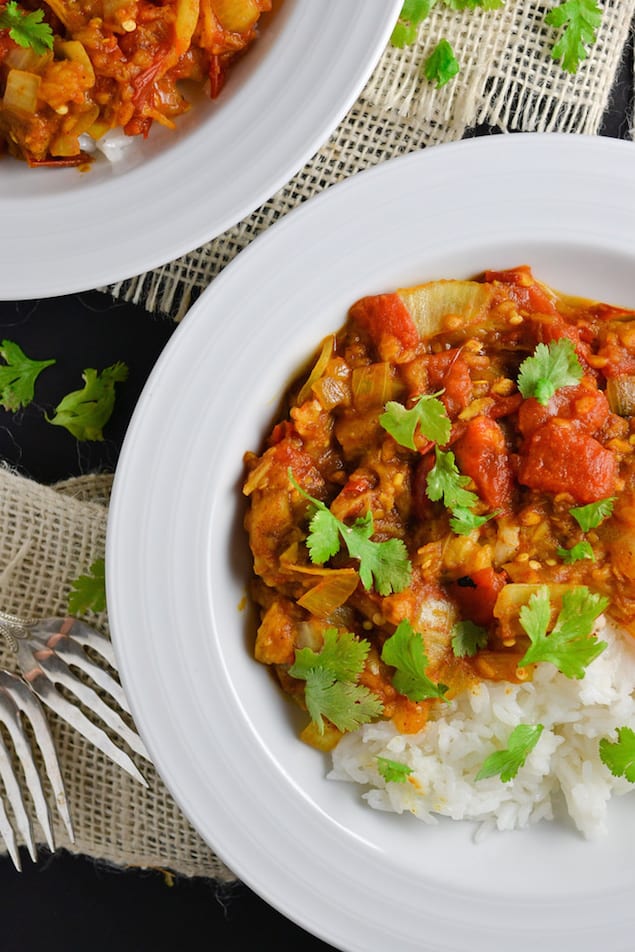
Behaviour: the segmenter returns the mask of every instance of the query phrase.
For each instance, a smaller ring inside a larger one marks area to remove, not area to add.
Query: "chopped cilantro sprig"
[[[539,343],[532,356],[526,358],[521,365],[517,382],[519,391],[524,398],[534,397],[544,407],[559,388],[577,384],[583,375],[583,370],[571,341],[565,337],[547,344]]]
[[[482,780],[500,774],[501,781],[507,782],[515,778],[519,770],[525,763],[528,756],[536,745],[543,731],[543,725],[538,725],[518,724],[509,735],[507,748],[493,753],[487,757],[476,776],[476,780]]]
[[[588,57],[588,48],[596,42],[598,29],[601,23],[603,13],[596,0],[567,0],[551,10],[545,15],[545,23],[562,31],[559,38],[553,46],[551,54],[554,60],[560,62],[564,71],[575,74],[580,64]]]
[[[630,783],[635,783],[635,733],[630,727],[622,726],[617,729],[617,740],[613,742],[603,737],[599,744],[599,753],[601,761],[606,765],[615,777],[625,777]]]
[[[396,669],[392,682],[397,691],[415,702],[430,698],[441,698],[448,690],[447,686],[433,681],[427,676],[426,671],[429,663],[422,634],[414,630],[410,622],[406,618],[400,622],[395,631],[384,643],[381,655],[383,661]]]
[[[77,440],[103,441],[103,428],[112,415],[115,403],[115,384],[127,380],[128,368],[123,362],[118,362],[100,372],[94,369],[88,369],[83,372],[84,387],[66,395],[55,409],[53,418],[47,418],[49,423],[66,428]]]
[[[80,615],[89,610],[99,612],[106,610],[105,568],[105,558],[99,558],[90,565],[88,573],[81,575],[72,582],[71,590],[68,597],[68,609],[71,615]]]
[[[385,757],[377,756],[377,768],[379,773],[386,782],[399,783],[405,783],[412,772],[412,768],[401,762]]]
[[[610,602],[606,597],[590,592],[586,586],[579,586],[565,591],[562,598],[562,605],[553,628],[548,632],[552,611],[548,586],[544,585],[532,595],[527,605],[520,609],[520,624],[531,640],[531,645],[519,663],[519,667],[524,667],[532,663],[550,662],[567,677],[578,679],[584,677],[586,667],[602,653],[607,646],[606,642],[599,642],[593,632],[594,623]]]
[[[469,657],[476,655],[479,650],[487,645],[488,639],[488,632],[486,628],[476,624],[470,620],[463,620],[458,622],[453,626],[451,646],[454,656],[458,658]]]
[[[428,440],[443,445],[449,440],[451,432],[451,423],[444,405],[438,398],[439,394],[421,394],[411,408],[407,409],[401,404],[395,401],[390,401],[386,404],[384,413],[380,416],[379,421],[382,427],[401,445],[416,451],[415,434],[418,427],[421,434]]]
[[[15,0],[9,0],[4,9],[0,14],[0,30],[4,29],[8,30],[9,36],[15,43],[24,48],[31,48],[37,55],[41,55],[53,47],[53,33],[49,23],[43,22],[44,12],[41,8],[30,12],[22,11]]]
[[[612,515],[616,497],[609,497],[586,505],[570,509],[570,513],[584,532],[587,532],[601,524],[604,520]]]
[[[339,552],[343,541],[351,558],[359,560],[359,574],[363,585],[368,591],[374,586],[379,595],[387,595],[402,591],[408,586],[411,576],[411,566],[406,547],[402,540],[395,538],[380,542],[373,541],[374,524],[372,512],[368,511],[364,517],[359,518],[350,526],[338,519],[325,504],[308,494],[296,481],[290,469],[288,475],[293,487],[316,508],[309,525],[309,533],[306,541],[311,561],[318,564],[323,564]]]
[[[328,719],[341,732],[354,730],[382,714],[383,706],[381,700],[369,689],[358,683],[370,646],[368,642],[358,640],[351,632],[339,632],[335,627],[325,630],[322,649],[317,653],[307,646],[296,651],[294,663],[289,669],[289,676],[305,681],[305,702],[310,716],[320,733],[324,734],[324,718]]]
[[[3,340],[0,346],[0,356],[6,362],[0,366],[0,403],[7,411],[16,411],[27,406],[33,401],[35,385],[37,378],[44,369],[57,363],[54,359],[39,361],[28,358],[18,344],[9,340]]]
[[[423,64],[423,74],[429,82],[435,83],[437,89],[442,88],[460,72],[460,65],[455,55],[453,48],[447,39],[441,39]]]

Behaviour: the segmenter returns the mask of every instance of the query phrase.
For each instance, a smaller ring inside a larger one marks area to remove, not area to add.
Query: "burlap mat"
[[[394,156],[439,143],[458,139],[483,124],[505,131],[563,132],[593,134],[598,132],[633,19],[635,0],[602,0],[604,13],[597,41],[575,75],[566,74],[549,55],[558,34],[543,22],[546,12],[560,2],[529,3],[525,0],[508,0],[502,10],[454,12],[440,3],[420,28],[418,43],[403,50],[388,46],[360,98],[325,145],[289,183],[250,216],[208,244],[171,263],[135,278],[106,288],[113,296],[144,305],[148,309],[180,319],[199,294],[239,251],[284,214],[314,194],[355,173]],[[420,66],[442,36],[450,40],[461,66],[461,74],[440,90],[420,76]]]
[[[57,847],[120,866],[156,867],[187,876],[203,876],[226,882],[236,877],[218,860],[182,815],[151,765],[141,758],[133,758],[150,786],[144,789],[57,716],[48,715],[59,758],[77,840],[71,844],[61,821],[51,811]],[[68,595],[73,579],[88,570],[94,560],[104,555],[108,499],[113,477],[100,475],[70,479],[49,489],[0,467],[0,608],[18,616],[42,618],[65,615]],[[106,613],[84,619],[106,634],[108,632]],[[0,667],[16,671],[12,654],[0,647]],[[41,830],[35,829],[39,844],[45,843]]]

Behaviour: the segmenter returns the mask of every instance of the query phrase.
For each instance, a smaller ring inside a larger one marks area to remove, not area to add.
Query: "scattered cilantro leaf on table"
[[[587,666],[607,648],[606,642],[601,642],[592,634],[595,621],[608,605],[609,601],[606,597],[590,592],[586,586],[579,586],[565,591],[562,598],[562,606],[552,631],[547,633],[551,615],[551,605],[548,586],[544,585],[532,595],[527,605],[522,606],[520,613],[520,623],[532,643],[519,663],[519,668],[537,662],[550,662],[567,677],[579,679],[583,677]]]
[[[557,553],[565,564],[571,564],[577,561],[588,559],[595,562],[595,558],[592,546],[588,541],[585,540],[578,543],[569,549],[558,547]]]
[[[567,338],[562,338],[547,345],[541,343],[537,345],[533,355],[525,359],[521,364],[517,382],[519,391],[524,398],[535,397],[540,404],[545,406],[558,389],[577,384],[583,375],[583,370],[571,341]]]
[[[0,14],[0,30],[7,29],[10,37],[16,44],[24,48],[31,48],[38,56],[53,48],[53,33],[49,23],[43,22],[44,12],[41,8],[30,12],[22,11],[15,0],[9,0],[5,8]]]
[[[381,714],[383,707],[381,700],[369,689],[357,683],[370,646],[368,642],[360,641],[350,632],[340,633],[335,627],[325,630],[322,649],[317,653],[308,647],[297,650],[294,663],[288,671],[290,676],[305,681],[305,702],[310,716],[320,732],[324,732],[324,718],[328,719],[335,727],[343,732],[353,730]]]
[[[518,724],[509,735],[507,748],[493,753],[487,757],[476,776],[476,780],[481,780],[500,774],[501,781],[507,782],[515,778],[520,768],[524,765],[529,754],[535,747],[543,731],[543,725],[538,725]]]
[[[446,6],[458,11],[469,9],[472,10],[479,8],[489,11],[499,9],[504,6],[504,0],[444,0]]]
[[[617,729],[618,741],[612,742],[605,738],[600,740],[599,747],[600,758],[614,776],[625,777],[630,783],[635,783],[635,732],[626,725]]]
[[[443,445],[449,440],[451,431],[451,423],[444,405],[438,398],[438,394],[430,395],[423,394],[419,396],[415,404],[408,409],[402,404],[395,401],[390,401],[386,404],[384,413],[380,416],[379,421],[382,427],[401,445],[416,451],[416,445],[414,439],[415,432],[418,426],[421,433],[426,439]]]
[[[395,631],[384,643],[381,655],[383,661],[396,669],[392,682],[397,691],[415,702],[430,698],[442,698],[448,689],[446,685],[434,683],[425,673],[429,663],[422,634],[415,631],[408,620],[404,619],[400,622]]]
[[[404,783],[412,773],[412,768],[405,764],[385,757],[377,756],[377,768],[379,773],[386,782]]]
[[[488,639],[488,633],[485,628],[476,624],[470,620],[463,620],[458,622],[453,626],[452,633],[453,635],[451,643],[452,649],[454,656],[459,658],[475,656],[479,649],[486,646]]]
[[[441,39],[433,51],[426,59],[423,65],[423,74],[427,80],[436,84],[436,88],[440,89],[460,72],[460,64],[456,58],[452,47],[447,39]]]
[[[349,526],[337,518],[324,504],[303,490],[289,469],[289,479],[296,490],[317,509],[309,522],[309,533],[306,541],[312,563],[322,564],[339,552],[343,540],[351,558],[359,560],[359,574],[363,585],[368,591],[374,586],[381,596],[402,591],[408,586],[411,576],[411,566],[406,547],[402,540],[394,538],[380,542],[373,541],[374,522],[371,510]]]
[[[577,522],[581,529],[586,532],[600,525],[602,521],[612,515],[613,510],[616,497],[609,497],[586,505],[570,509],[570,513]]]
[[[588,57],[588,47],[596,42],[598,29],[601,23],[603,13],[596,0],[567,0],[548,12],[545,17],[545,24],[562,30],[560,37],[554,45],[551,54],[554,60],[560,62],[565,71],[574,74],[582,61]]]
[[[86,369],[82,375],[85,382],[83,389],[68,393],[58,405],[52,418],[47,418],[49,423],[66,428],[77,440],[103,441],[103,428],[112,415],[115,402],[115,384],[127,380],[128,368],[124,363],[118,362],[100,372],[93,369]]]
[[[87,574],[83,574],[73,581],[71,591],[68,598],[68,609],[69,613],[76,616],[84,613],[89,610],[99,613],[106,610],[105,568],[105,558],[99,558],[92,563]]]
[[[40,361],[32,360],[26,356],[18,344],[8,340],[3,340],[0,345],[0,356],[5,362],[0,368],[0,404],[8,411],[14,411],[27,406],[33,401],[35,384],[40,373],[46,368],[56,363],[54,359]]]
[[[400,48],[410,45],[416,41],[418,27],[428,16],[438,0],[405,0],[391,36],[391,42],[393,46]]]

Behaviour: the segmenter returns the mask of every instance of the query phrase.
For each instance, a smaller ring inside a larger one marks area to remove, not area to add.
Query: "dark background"
[[[206,948],[227,952],[244,952],[252,947],[325,951],[331,948],[287,920],[241,884],[222,887],[208,880],[176,878],[172,884],[160,871],[112,869],[83,858],[41,850],[36,865],[23,853],[23,873],[17,873],[8,857],[0,857],[0,952],[138,952]],[[28,302],[0,302],[0,339],[8,338],[19,343],[31,358],[57,357],[57,364],[42,375],[37,385],[37,403],[14,415],[0,410],[0,457],[28,476],[46,483],[93,471],[114,471],[127,424],[148,374],[175,327],[168,318],[153,316],[140,307],[121,303],[95,290],[78,295]],[[47,424],[42,411],[50,414],[65,392],[82,387],[81,374],[86,367],[101,369],[121,359],[131,369],[127,383],[119,387],[115,411],[105,431],[104,443],[78,443],[65,429]],[[633,112],[632,91],[633,47],[626,54],[601,133],[627,139]],[[471,135],[491,134],[492,129],[473,129]]]

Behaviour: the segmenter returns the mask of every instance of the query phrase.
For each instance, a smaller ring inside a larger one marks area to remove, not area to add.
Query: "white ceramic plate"
[[[231,72],[221,96],[213,102],[201,95],[194,109],[177,121],[177,130],[153,129],[147,141],[135,140],[125,159],[115,165],[100,159],[87,174],[74,169],[31,169],[12,159],[1,159],[0,218],[5,238],[0,259],[0,300],[54,296],[108,284],[143,272],[198,247],[245,217],[294,175],[318,149],[357,98],[385,46],[401,5],[400,0],[283,0],[274,13],[263,17],[261,36]]]
[[[608,139],[517,135],[442,146],[393,161],[338,186],[288,216],[240,255],[197,302],[159,360],[136,410],[117,471],[109,526],[107,563],[108,597],[115,647],[136,721],[161,775],[195,828],[245,882],[290,918],[337,947],[358,952],[385,952],[386,948],[435,952],[486,952],[509,945],[517,952],[632,951],[635,920],[634,886],[635,803],[628,796],[611,804],[609,836],[589,843],[567,826],[553,823],[510,834],[495,834],[475,846],[472,826],[448,821],[431,828],[410,816],[383,815],[362,804],[359,787],[325,780],[326,761],[297,740],[292,706],[281,697],[265,669],[250,658],[248,614],[239,610],[249,572],[240,495],[243,451],[258,447],[287,381],[327,333],[342,326],[348,306],[359,296],[438,277],[465,277],[485,269],[530,263],[540,279],[568,292],[635,307],[635,146]]]

